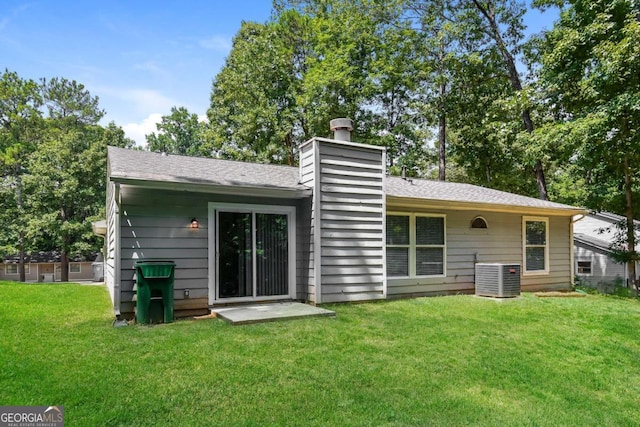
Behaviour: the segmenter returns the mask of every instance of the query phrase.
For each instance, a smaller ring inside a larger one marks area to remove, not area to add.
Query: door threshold
[[[216,302],[208,306],[212,311],[217,308],[236,307],[255,305],[275,304],[284,303],[289,303],[296,302],[292,299],[288,298],[281,299],[260,301],[238,301],[220,302]]]

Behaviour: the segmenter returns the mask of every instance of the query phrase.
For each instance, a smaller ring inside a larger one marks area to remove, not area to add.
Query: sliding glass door
[[[219,298],[245,297],[253,296],[253,270],[252,215],[248,213],[218,212],[218,268]]]
[[[289,296],[292,271],[291,267],[292,236],[291,219],[292,215],[288,212],[272,212],[265,210],[247,208],[235,210],[226,208],[214,210],[216,229],[215,237],[217,300],[242,299],[266,299]]]
[[[287,215],[281,214],[267,214],[255,213],[256,223],[256,243],[255,247],[256,269],[256,296],[262,296],[288,295],[288,226]]]

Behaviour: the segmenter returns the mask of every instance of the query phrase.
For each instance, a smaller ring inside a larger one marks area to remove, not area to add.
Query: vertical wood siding
[[[318,155],[314,163],[319,180],[314,187],[314,203],[318,204],[319,217],[315,223],[318,227],[314,228],[314,239],[320,239],[320,254],[321,302],[335,302],[380,299],[385,297],[384,250],[384,152],[376,148],[367,148],[325,141],[318,141],[317,151]]]
[[[422,278],[388,278],[388,294],[390,298],[434,295],[459,292],[464,293],[473,293],[475,289],[474,278],[475,262],[494,263],[510,263],[523,264],[522,247],[522,215],[516,214],[475,211],[450,211],[438,209],[429,209],[425,202],[425,208],[417,212],[442,214],[446,214],[447,238],[446,277]],[[522,291],[532,291],[550,289],[569,289],[571,281],[571,247],[568,217],[549,217],[549,256],[549,274],[537,276],[522,276]],[[488,221],[488,229],[471,229],[471,221],[479,214]],[[388,207],[388,211],[407,211],[401,207]]]

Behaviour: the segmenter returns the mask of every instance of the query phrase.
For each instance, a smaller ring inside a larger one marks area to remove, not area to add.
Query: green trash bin
[[[136,319],[137,323],[146,324],[152,323],[151,316],[153,305],[161,301],[163,309],[163,322],[168,323],[173,321],[174,305],[174,299],[173,295],[174,283],[175,262],[171,261],[137,261],[134,267],[136,271],[136,284],[137,290],[136,313]]]

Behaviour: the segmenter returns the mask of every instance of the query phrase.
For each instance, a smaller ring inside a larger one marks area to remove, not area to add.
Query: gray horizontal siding
[[[122,199],[121,208],[121,285],[123,302],[135,302],[134,281],[134,267],[135,261],[149,259],[164,259],[174,261],[176,265],[174,287],[174,298],[176,302],[185,299],[184,290],[189,288],[189,299],[200,299],[208,297],[208,241],[207,236],[208,220],[207,201],[211,196],[192,193],[161,192],[127,186],[123,186],[121,192]],[[193,216],[199,220],[199,228],[194,230],[188,227]],[[202,308],[209,307],[205,304]]]
[[[315,227],[315,196],[300,202],[298,208],[298,218],[297,225],[299,233],[297,241],[298,247],[298,266],[297,270],[298,290],[298,298],[305,301],[317,302],[315,283],[314,233]],[[300,156],[300,164],[301,184],[306,185],[313,188],[316,181],[316,177],[317,170],[315,165],[316,155],[316,148],[315,141],[302,146]]]
[[[251,204],[291,205],[292,201],[286,200],[236,196],[219,196],[201,193],[151,190],[123,185],[121,193],[122,197],[121,212],[121,280],[122,312],[132,312],[135,306],[134,277],[134,266],[136,261],[146,259],[168,259],[176,262],[174,289],[174,297],[177,310],[202,310],[208,308],[209,286],[208,202]],[[298,239],[297,252],[297,281],[308,271],[307,259],[299,255],[304,249],[305,238]],[[306,286],[300,285],[296,292],[302,300],[306,298]],[[193,216],[199,220],[199,228],[194,230],[188,227]],[[308,230],[298,228],[298,233],[303,236]],[[184,289],[189,289],[189,298],[185,297]],[[298,208],[304,207],[304,203],[299,201]],[[305,224],[299,220],[298,224]]]
[[[432,210],[425,206],[423,213],[446,213],[447,238],[446,257],[446,277],[420,278],[388,278],[388,293],[390,298],[418,296],[460,292],[473,293],[475,289],[475,262],[523,264],[522,249],[522,215],[476,211],[449,211],[437,209]],[[522,291],[530,291],[546,289],[567,289],[571,282],[571,249],[569,231],[569,217],[549,217],[550,237],[549,256],[550,270],[548,275],[532,276],[522,276]],[[488,221],[489,229],[470,229],[471,220],[479,215],[483,216]],[[407,211],[401,207],[389,207],[388,211]]]
[[[575,268],[576,274],[583,281],[596,285],[601,282],[613,282],[620,279],[623,280],[626,278],[626,264],[621,263],[617,263],[607,256],[603,254],[595,252],[587,248],[575,245],[575,260],[576,264]],[[578,273],[577,264],[578,261],[591,261],[592,269],[592,274],[588,275]]]
[[[319,239],[321,255],[320,266],[321,302],[358,301],[385,298],[384,245],[384,194],[383,190],[384,168],[384,156],[381,150],[363,148],[323,141],[317,147],[320,161],[315,164],[321,171],[315,177],[320,180],[315,186],[314,197],[318,207],[320,226],[315,238]]]
[[[107,179],[106,198],[106,211],[107,233],[105,237],[104,272],[104,278],[112,303],[115,304],[116,262],[116,225],[117,207],[115,197],[115,185]]]

